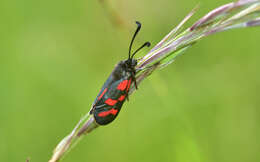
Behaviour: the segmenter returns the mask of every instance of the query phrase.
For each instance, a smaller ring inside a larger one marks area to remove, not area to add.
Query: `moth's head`
[[[128,59],[124,61],[125,67],[126,68],[132,68],[136,66],[137,64],[137,60],[132,58]]]

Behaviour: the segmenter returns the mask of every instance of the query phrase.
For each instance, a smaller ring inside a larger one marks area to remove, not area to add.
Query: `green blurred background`
[[[200,2],[200,9],[194,17],[193,22],[210,10],[220,5],[231,2],[227,0],[185,0],[181,1],[173,0],[131,0],[106,0],[106,8],[97,0],[54,1],[50,0],[41,1],[29,0],[1,0],[0,5],[1,24],[0,29],[0,79],[0,162],[12,162],[25,161],[27,157],[31,157],[31,162],[46,162],[51,157],[52,151],[58,142],[69,133],[82,116],[89,111],[91,105],[105,80],[117,62],[127,57],[128,47],[132,34],[135,29],[134,21],[139,19],[143,24],[143,28],[134,47],[138,47],[144,41],[149,40],[154,45],[179,22],[196,5]],[[260,162],[260,127],[259,107],[260,77],[259,72],[260,28],[249,28],[230,31],[214,35],[203,40],[188,50],[172,64],[166,68],[155,73],[141,84],[138,91],[130,97],[130,101],[125,104],[118,118],[110,125],[98,129],[87,136],[65,157],[64,162],[90,161],[95,162],[147,162],[155,162],[159,161],[168,162]],[[117,13],[125,23],[130,24],[127,28],[117,26],[110,21],[108,13],[112,10]]]

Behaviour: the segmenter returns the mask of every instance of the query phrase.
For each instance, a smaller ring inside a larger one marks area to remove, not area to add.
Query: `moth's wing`
[[[110,75],[102,87],[99,93],[94,101],[92,105],[93,105],[93,107],[103,98],[102,95],[104,95],[104,91],[107,90],[111,89],[111,85],[122,78],[122,65],[124,65],[124,62],[122,61],[120,61],[115,67]]]
[[[105,95],[104,94],[105,89],[108,89],[114,81],[112,74],[111,74],[104,84],[103,85],[101,89],[96,98],[92,104],[92,106],[93,108],[100,99],[101,95]]]
[[[96,100],[95,104],[92,109],[92,113],[94,114],[95,121],[100,125],[104,125],[108,124],[114,120],[117,116],[119,113],[127,95],[127,90],[129,86],[128,84],[132,84],[128,77],[123,77],[115,81],[114,79],[111,83],[112,84],[107,84],[105,83],[102,89],[103,89],[98,96]]]
[[[119,100],[120,96],[124,95],[125,97],[124,91],[121,91],[117,89],[117,87],[122,81],[122,79],[119,80],[115,81],[107,88],[107,89],[106,93],[98,100],[93,108],[94,111],[93,112],[95,119],[96,122],[100,125],[104,125],[108,124],[114,120],[117,116],[118,115],[125,100],[125,99],[121,101]]]
[[[102,105],[108,103],[109,103],[110,100],[111,102],[111,104],[107,104],[107,105],[112,106],[114,106],[113,101],[116,102],[117,102],[118,98],[122,95],[123,95],[124,92],[121,91],[117,89],[118,83],[119,85],[122,80],[122,79],[114,81],[112,83],[108,85],[103,88],[102,88],[101,92],[98,96],[96,100],[95,105],[96,109],[98,109],[100,105]],[[106,93],[103,93],[104,92]]]

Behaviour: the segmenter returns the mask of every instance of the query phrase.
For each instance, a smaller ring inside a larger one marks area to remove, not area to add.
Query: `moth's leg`
[[[135,73],[133,72],[132,71],[131,76],[133,79],[136,90],[138,89],[137,82],[136,83]]]

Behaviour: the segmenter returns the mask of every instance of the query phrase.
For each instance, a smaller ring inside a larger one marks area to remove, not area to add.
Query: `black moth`
[[[144,47],[146,46],[150,47],[150,43],[148,42],[145,43],[139,48],[131,55],[131,48],[136,36],[141,28],[141,23],[136,21],[137,27],[130,44],[129,49],[128,59],[126,60],[120,61],[116,66],[104,84],[94,102],[91,109],[90,114],[93,114],[95,120],[98,125],[104,125],[108,124],[114,120],[117,117],[126,98],[128,99],[128,95],[131,84],[132,83],[134,83],[136,88],[137,88],[136,79],[135,79],[137,60],[133,58],[136,53]]]

